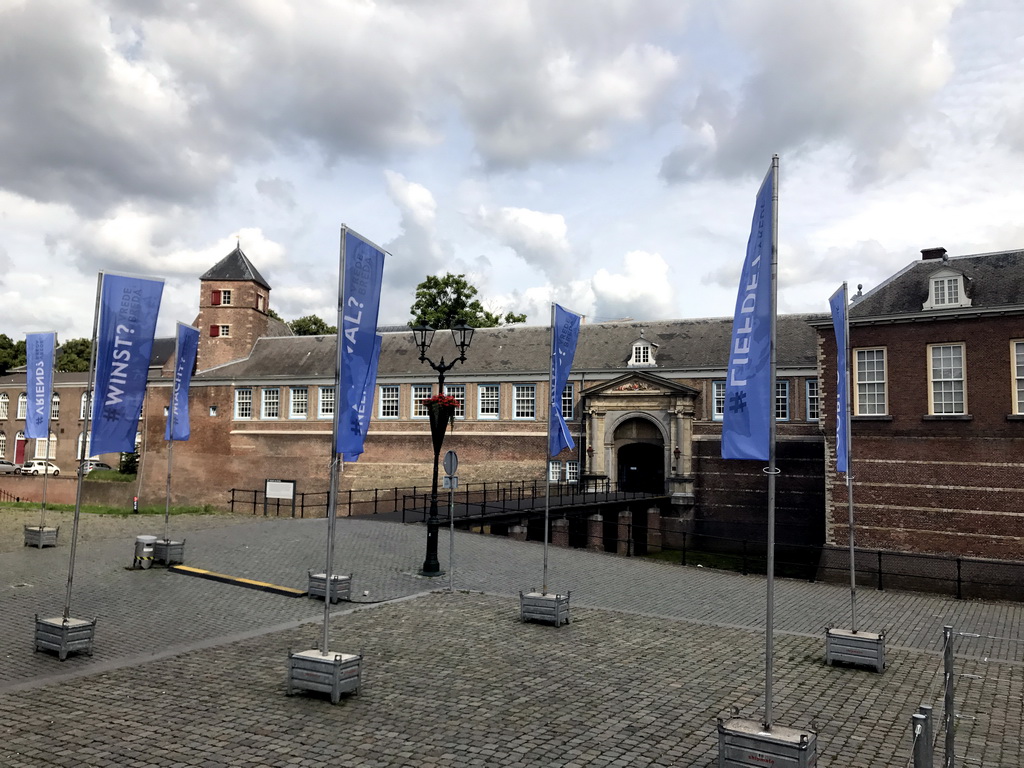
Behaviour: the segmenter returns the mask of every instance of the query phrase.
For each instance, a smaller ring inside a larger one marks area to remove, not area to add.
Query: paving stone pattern
[[[53,549],[14,549],[0,554],[4,620],[0,625],[0,766],[700,766],[717,766],[715,719],[737,706],[746,717],[763,714],[765,579],[581,551],[550,548],[549,590],[572,591],[573,623],[560,628],[519,622],[517,593],[542,585],[542,546],[465,533],[456,534],[454,593],[445,593],[449,580],[418,577],[425,546],[424,528],[362,519],[339,519],[334,571],[353,574],[353,594],[359,603],[336,606],[330,624],[331,649],[364,653],[362,691],[334,706],[317,694],[285,695],[287,651],[317,647],[322,631],[323,604],[175,574],[163,568],[130,571],[135,533],[162,533],[162,526],[94,537],[78,546],[71,616],[98,619],[94,656],[73,655],[62,663],[49,653],[32,653],[33,614],[61,615],[67,578],[68,541]],[[819,766],[907,766],[911,751],[909,718],[923,702],[942,712],[942,625],[957,627],[958,753],[975,766],[1019,766],[1022,762],[1022,608],[1018,605],[859,589],[860,628],[887,631],[889,667],[884,673],[823,666],[825,625],[849,626],[849,589],[780,579],[776,583],[774,722],[818,730]],[[185,537],[187,565],[304,590],[307,570],[324,570],[326,520],[228,520],[218,526],[183,518],[172,521],[174,538]],[[441,531],[441,566],[448,567],[447,531]]]

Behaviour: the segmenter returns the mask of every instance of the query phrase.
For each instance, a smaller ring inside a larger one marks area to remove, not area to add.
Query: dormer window
[[[628,367],[652,367],[656,366],[656,356],[657,346],[643,338],[642,332],[641,337],[637,340],[633,342],[630,356],[628,362]]]
[[[929,296],[922,308],[925,310],[942,309],[971,306],[971,299],[967,297],[964,275],[953,270],[944,268],[937,271],[930,277],[929,288]]]

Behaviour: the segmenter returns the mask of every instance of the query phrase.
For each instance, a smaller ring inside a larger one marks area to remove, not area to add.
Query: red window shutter
[[[210,325],[210,337],[219,337],[219,330],[220,329],[219,325]]]
[[[212,305],[221,305],[221,290],[213,290],[211,296],[211,301]]]

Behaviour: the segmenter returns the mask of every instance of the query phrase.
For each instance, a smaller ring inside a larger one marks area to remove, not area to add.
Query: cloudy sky
[[[826,311],[828,295],[844,280],[870,288],[935,245],[955,255],[1024,247],[1024,8],[1018,0],[900,0],[349,0],[0,0],[0,333],[57,329],[61,339],[91,335],[97,271],[110,270],[165,277],[160,333],[196,317],[199,276],[235,247],[236,240],[272,286],[271,305],[287,320],[311,313],[335,320],[339,229],[344,223],[387,250],[381,324],[407,322],[415,286],[429,274],[466,273],[492,311],[526,311],[532,324],[546,324],[553,299],[593,320],[730,316],[757,189],[774,153],[780,154],[780,312]]]

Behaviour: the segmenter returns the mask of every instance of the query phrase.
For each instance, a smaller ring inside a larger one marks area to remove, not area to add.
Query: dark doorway
[[[632,443],[621,447],[618,452],[618,473],[620,489],[625,492],[652,493],[660,494],[665,492],[664,469],[664,450],[662,445],[643,443]]]

